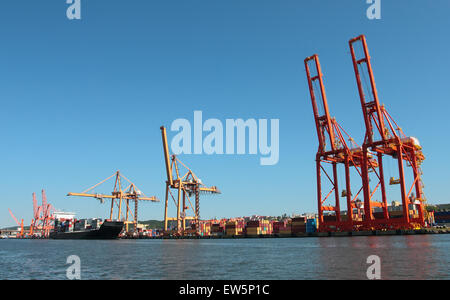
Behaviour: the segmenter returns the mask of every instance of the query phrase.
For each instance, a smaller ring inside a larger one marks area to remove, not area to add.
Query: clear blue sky
[[[30,0],[22,1],[5,0],[0,3],[0,129],[0,163],[1,169],[0,226],[15,225],[6,209],[10,208],[28,224],[32,214],[32,193],[46,188],[49,202],[58,208],[77,212],[80,217],[107,216],[108,206],[91,199],[66,197],[67,192],[80,192],[119,169],[146,193],[163,199],[165,175],[159,125],[169,126],[175,118],[193,119],[193,110],[202,110],[205,118],[280,118],[280,160],[276,166],[259,166],[259,156],[180,156],[208,185],[218,185],[224,194],[216,197],[204,197],[201,203],[202,218],[250,215],[278,215],[285,213],[316,211],[315,156],[317,141],[303,64],[304,58],[315,53],[320,55],[332,115],[362,144],[363,122],[347,41],[358,34],[367,35],[380,98],[407,134],[420,138],[427,159],[423,165],[426,196],[430,203],[448,203],[448,132],[450,49],[450,4],[449,0],[421,1],[382,1],[382,20],[371,21],[366,18],[366,0],[279,1],[271,0],[140,0],[128,1],[82,0],[82,21],[68,21],[65,1]],[[163,202],[141,204],[140,219],[163,219]]]

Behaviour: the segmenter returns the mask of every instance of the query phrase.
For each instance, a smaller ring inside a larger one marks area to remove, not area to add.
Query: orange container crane
[[[114,210],[115,204],[118,208],[117,219],[123,221],[126,225],[126,229],[128,232],[128,225],[132,223],[134,226],[135,231],[137,231],[138,217],[138,202],[142,201],[159,202],[159,199],[155,196],[148,197],[139,190],[136,185],[129,180],[118,171],[117,170],[114,174],[91,187],[81,193],[68,193],[67,196],[89,197],[98,199],[102,203],[104,203],[104,199],[111,199],[110,215],[110,219],[113,219]],[[91,193],[91,191],[103,184],[115,176],[113,192],[110,195],[104,194]],[[134,201],[135,206],[134,209],[134,214],[130,208],[130,201]],[[125,209],[126,213],[124,218],[122,208],[123,203],[124,201],[126,206]],[[127,182],[128,186],[122,187],[122,182]],[[133,219],[133,221],[129,221],[130,215]]]
[[[47,199],[46,195],[45,190],[42,190],[42,209],[41,207],[42,214],[40,219],[42,222],[42,229],[43,235],[44,237],[48,237],[50,233],[50,230],[53,228],[52,223],[54,219],[53,214],[54,209],[53,208],[51,204],[47,203]]]
[[[51,204],[47,203],[47,199],[46,197],[45,190],[42,190],[42,204],[39,206],[37,202],[36,194],[34,193],[32,194],[33,200],[33,217],[30,226],[30,235],[40,233],[41,237],[48,237],[50,232],[53,227],[52,223],[54,219],[53,213],[54,209]]]
[[[356,208],[356,200],[362,189],[362,186],[353,198],[351,190],[350,173],[353,168],[361,177],[361,167],[365,158],[369,164],[376,167],[376,162],[369,157],[364,158],[361,147],[357,145],[347,132],[337,123],[336,119],[330,116],[327,98],[325,91],[323,80],[323,75],[318,55],[314,55],[305,59],[305,66],[309,89],[319,143],[318,150],[316,156],[317,190],[318,211],[319,221],[319,231],[325,232],[332,231],[355,230],[361,225],[360,221],[353,215],[353,209]],[[343,164],[345,172],[345,188],[340,194],[338,179],[338,164]],[[322,195],[323,181],[323,173],[331,184],[331,189],[325,197]],[[347,206],[347,211],[346,220],[341,214],[340,201],[339,199],[340,195],[346,198]],[[324,205],[325,201],[334,193],[335,205]],[[328,174],[326,166],[331,164],[332,168],[332,175]],[[324,212],[333,212],[334,215],[324,217]],[[347,144],[344,134],[350,142],[352,148]],[[322,111],[319,111],[318,101],[319,101]]]
[[[40,208],[38,205],[35,192],[32,194],[33,200],[33,217],[30,224],[30,236],[34,236],[32,235],[36,232],[37,226],[37,221],[39,217],[39,212],[38,212]]]
[[[198,233],[200,216],[200,193],[220,194],[221,193],[216,186],[206,187],[201,181],[194,173],[194,172],[185,165],[174,155],[170,156],[167,139],[166,129],[162,125],[161,129],[164,155],[167,176],[166,187],[164,222],[164,230],[168,232],[168,221],[177,221],[177,230],[176,234],[181,235],[189,233],[186,229],[186,220],[192,220],[196,225],[195,233]],[[168,218],[168,209],[169,193],[177,209],[177,217]],[[171,189],[177,190],[177,199],[176,201]],[[187,216],[187,211],[191,208],[193,212],[193,216]],[[183,166],[186,171],[182,176],[179,168]],[[190,197],[195,196],[195,207],[193,206]],[[189,206],[187,206],[187,202],[189,202]]]
[[[421,150],[421,146],[416,138],[407,137],[386,110],[385,106],[380,104],[365,36],[361,35],[349,41],[350,49],[366,130],[363,146],[363,154],[366,159],[371,151],[376,153],[379,168],[378,173],[371,165],[363,164],[362,169],[362,176],[364,191],[365,229],[382,229],[386,228],[393,229],[413,228],[419,226],[424,226],[424,200],[423,196],[420,165],[425,158]],[[383,172],[383,156],[391,157],[398,162],[399,179],[391,178],[390,185],[400,185],[400,193],[403,209],[403,217],[396,219],[390,218],[388,212],[384,211],[384,218],[375,220],[372,209],[372,199],[374,192],[370,191],[369,172],[375,173],[381,190],[382,202],[387,205],[386,185]],[[411,169],[413,181],[409,189],[406,185],[405,172],[405,161]],[[409,204],[418,208],[418,216],[410,215]],[[362,49],[362,54],[357,55],[357,48],[358,44]],[[415,188],[415,197],[411,194]],[[368,76],[369,82],[363,81]]]

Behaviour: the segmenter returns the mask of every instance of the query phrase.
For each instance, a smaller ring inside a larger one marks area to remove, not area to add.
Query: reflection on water
[[[382,274],[382,279],[429,279],[450,278],[449,259],[450,241],[449,236],[440,236],[425,235],[421,236],[403,236],[381,237],[377,236],[328,239],[324,238],[318,241],[319,247],[317,253],[320,257],[321,265],[321,273],[323,278],[330,279],[334,278],[345,279],[361,279],[362,274],[365,274],[368,266],[366,260],[369,255],[376,255],[381,258]]]
[[[420,235],[413,236],[310,238],[274,239],[203,240],[127,240],[105,241],[0,240],[0,279],[66,279],[66,257],[75,254],[81,258],[81,279],[281,279],[366,279],[367,257],[371,255],[378,255],[381,260],[381,279],[450,279],[450,235]]]

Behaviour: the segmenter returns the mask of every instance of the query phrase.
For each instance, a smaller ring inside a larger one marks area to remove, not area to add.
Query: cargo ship
[[[49,238],[54,239],[117,239],[119,235],[123,229],[124,223],[123,221],[106,220],[102,222],[98,219],[93,219],[89,220],[83,219],[85,220],[77,220],[72,227],[70,221],[62,222],[55,221],[55,229],[50,233]]]

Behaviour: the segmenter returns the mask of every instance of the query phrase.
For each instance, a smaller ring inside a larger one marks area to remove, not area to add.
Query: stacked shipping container
[[[272,234],[272,223],[267,220],[260,220],[256,221],[248,221],[247,223],[246,230],[246,234],[249,235],[268,235]]]
[[[221,226],[223,225],[219,223],[215,223],[211,225],[211,235],[222,235],[224,232],[224,226]]]
[[[292,233],[305,233],[306,231],[306,217],[298,217],[292,219]]]
[[[245,225],[246,224],[242,221],[228,221],[225,226],[225,234],[228,236],[242,235],[244,231]]]
[[[211,232],[211,223],[209,222],[200,222],[199,228],[199,232],[200,236],[210,236]]]
[[[309,233],[313,233],[317,231],[318,220],[315,218],[313,219],[307,219],[306,228],[306,232]]]
[[[309,217],[303,216],[301,217],[296,217],[289,220],[287,219],[280,221],[271,221],[262,219],[258,220],[252,220],[245,222],[244,218],[229,219],[201,221],[199,225],[199,232],[200,236],[215,236],[220,235],[233,236],[246,235],[250,236],[269,235],[276,234],[289,236],[293,233],[302,233],[317,232],[318,220],[312,216]]]
[[[326,222],[334,222],[338,219],[336,219],[336,215],[335,214],[331,215],[332,214],[328,215],[323,215],[323,220]]]
[[[286,226],[288,222],[289,221],[286,220],[282,221],[275,221],[272,223],[273,233],[276,234],[280,233],[280,229],[285,228],[286,228]]]
[[[287,222],[286,222],[284,226],[280,226],[279,229],[279,234],[282,235],[291,235],[292,233],[292,224],[290,220]]]
[[[436,224],[439,224],[450,223],[450,211],[442,211],[438,212],[435,212],[434,215],[434,220]]]

